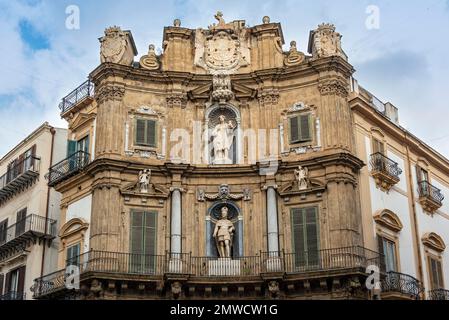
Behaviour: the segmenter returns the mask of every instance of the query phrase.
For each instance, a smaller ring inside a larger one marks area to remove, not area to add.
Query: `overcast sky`
[[[88,75],[99,63],[99,45],[98,40],[107,26],[116,25],[132,31],[140,56],[146,53],[150,42],[161,48],[163,26],[172,25],[174,18],[180,18],[183,26],[191,28],[206,27],[215,21],[213,15],[218,10],[222,10],[226,21],[239,19],[246,20],[248,25],[260,24],[264,15],[270,16],[272,22],[281,22],[286,44],[283,49],[287,51],[290,40],[296,40],[301,51],[306,52],[309,31],[322,22],[332,22],[343,36],[343,48],[357,71],[355,75],[361,85],[385,102],[389,101],[399,108],[400,124],[449,158],[449,62],[449,0],[404,1],[322,0],[307,1],[291,0],[258,1],[228,0],[215,1],[207,0],[196,1],[176,0],[152,1],[136,0],[120,1],[0,0],[0,28],[1,32],[0,51],[0,157],[46,120],[55,126],[66,127],[66,123],[59,118],[58,104],[60,99],[84,81]],[[66,29],[66,7],[76,5],[80,10],[80,28],[75,30]],[[379,8],[380,20],[378,29],[370,29],[365,26],[370,15],[366,9],[373,4]]]

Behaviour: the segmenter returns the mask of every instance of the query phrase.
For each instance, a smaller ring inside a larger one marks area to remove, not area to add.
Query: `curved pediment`
[[[67,237],[71,235],[85,230],[88,228],[89,224],[82,219],[80,218],[75,218],[70,220],[62,226],[59,233],[59,237],[62,239]]]
[[[399,232],[403,229],[403,225],[398,216],[393,212],[387,209],[383,209],[385,210],[380,211],[374,215],[373,219],[374,218],[375,222],[395,232]]]
[[[436,233],[430,232],[431,233],[427,233],[422,237],[422,241],[424,245],[439,252],[443,252],[445,250],[446,246],[444,240],[438,235]]]

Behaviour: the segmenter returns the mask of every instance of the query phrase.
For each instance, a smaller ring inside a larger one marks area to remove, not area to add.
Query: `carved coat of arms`
[[[121,60],[126,50],[127,46],[127,42],[126,35],[120,28],[116,27],[112,27],[105,30],[105,36],[100,39],[101,45],[101,63],[106,62],[119,63]]]
[[[208,67],[215,70],[227,70],[234,69],[239,63],[239,41],[233,39],[226,31],[221,31],[206,40],[205,47],[205,62]]]

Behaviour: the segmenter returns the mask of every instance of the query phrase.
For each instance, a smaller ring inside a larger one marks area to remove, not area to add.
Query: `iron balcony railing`
[[[78,151],[51,167],[45,177],[48,181],[48,186],[53,186],[62,181],[77,173],[85,167],[90,163],[90,154],[83,151]]]
[[[0,203],[17,192],[24,189],[22,188],[28,185],[36,179],[39,175],[40,163],[40,158],[33,156],[29,156],[16,162],[8,168],[7,172],[0,177]]]
[[[59,108],[61,111],[63,113],[67,111],[76,105],[80,102],[89,97],[93,97],[95,92],[94,91],[94,85],[89,79],[82,84],[70,93],[65,97],[64,97],[59,105]]]
[[[420,295],[424,290],[423,286],[419,280],[409,275],[392,271],[387,272],[381,282],[381,286],[382,292],[394,292],[403,294],[407,295],[417,300],[420,299]]]
[[[10,226],[5,229],[7,230],[0,231],[0,249],[4,249],[5,247],[9,247],[15,245],[15,243],[23,239],[34,237],[34,236],[52,238],[56,237],[56,220],[50,219],[34,214],[30,214],[23,219]]]
[[[26,294],[22,292],[11,291],[3,295],[0,295],[0,301],[13,300],[25,300],[26,296]]]
[[[381,172],[389,176],[399,180],[399,176],[401,175],[403,169],[399,168],[399,167],[398,163],[390,159],[381,153],[378,152],[371,155],[370,161],[371,167],[373,171]]]
[[[66,265],[73,265],[78,268],[80,275],[90,273],[120,274],[162,277],[167,274],[183,274],[192,277],[210,278],[225,277],[234,278],[256,277],[266,273],[271,273],[275,272],[293,274],[322,271],[341,271],[348,269],[364,272],[368,266],[375,265],[381,268],[383,259],[382,255],[362,247],[349,247],[343,248],[318,250],[299,254],[279,252],[261,252],[257,255],[246,257],[236,257],[231,259],[212,257],[195,257],[188,253],[167,253],[163,255],[138,254],[98,251],[90,251],[68,261]],[[35,299],[66,289],[70,289],[66,282],[73,268],[67,268],[34,280],[33,290]]]
[[[441,192],[441,190],[430,184],[430,183],[426,181],[422,181],[418,183],[418,189],[419,197],[422,198],[427,198],[441,205],[442,205],[442,201],[444,200],[444,196]]]
[[[449,300],[449,290],[441,289],[433,289],[435,290],[430,290],[429,293],[428,299],[431,300]]]

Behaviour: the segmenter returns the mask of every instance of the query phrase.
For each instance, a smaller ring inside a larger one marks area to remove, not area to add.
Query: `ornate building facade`
[[[341,46],[341,37],[333,25],[323,24],[310,33],[309,54],[299,52],[293,40],[288,51],[283,50],[284,41],[281,25],[265,17],[260,25],[249,26],[242,20],[226,22],[219,11],[215,23],[206,28],[191,29],[182,27],[178,19],[163,31],[163,53],[157,56],[154,45],[135,63],[137,52],[131,32],[109,27],[100,41],[100,64],[85,83],[64,98],[60,106],[62,116],[69,124],[67,159],[49,169],[48,184],[62,193],[59,259],[59,271],[36,279],[34,287],[35,298],[134,299],[262,299],[369,299],[379,296],[379,288],[372,289],[366,282],[371,267],[381,270],[382,293],[401,291],[400,286],[387,289],[400,269],[385,269],[388,248],[378,247],[375,225],[382,229],[390,218],[376,207],[377,184],[387,175],[376,175],[367,169],[371,150],[366,150],[363,135],[370,137],[370,126],[395,126],[384,115],[375,113],[372,96],[359,87],[353,77],[354,70]],[[424,145],[421,152],[429,155],[428,166],[437,159],[440,181],[448,188],[449,162]],[[402,296],[425,298],[417,274],[411,276],[419,292],[407,292]],[[414,199],[404,189],[406,202],[416,207]],[[79,274],[80,287],[68,285],[68,279],[77,279]],[[366,119],[363,112],[370,112],[380,119]],[[405,181],[405,177],[394,177],[386,182]],[[409,235],[417,230],[402,230]],[[391,134],[386,128],[378,131]]]

